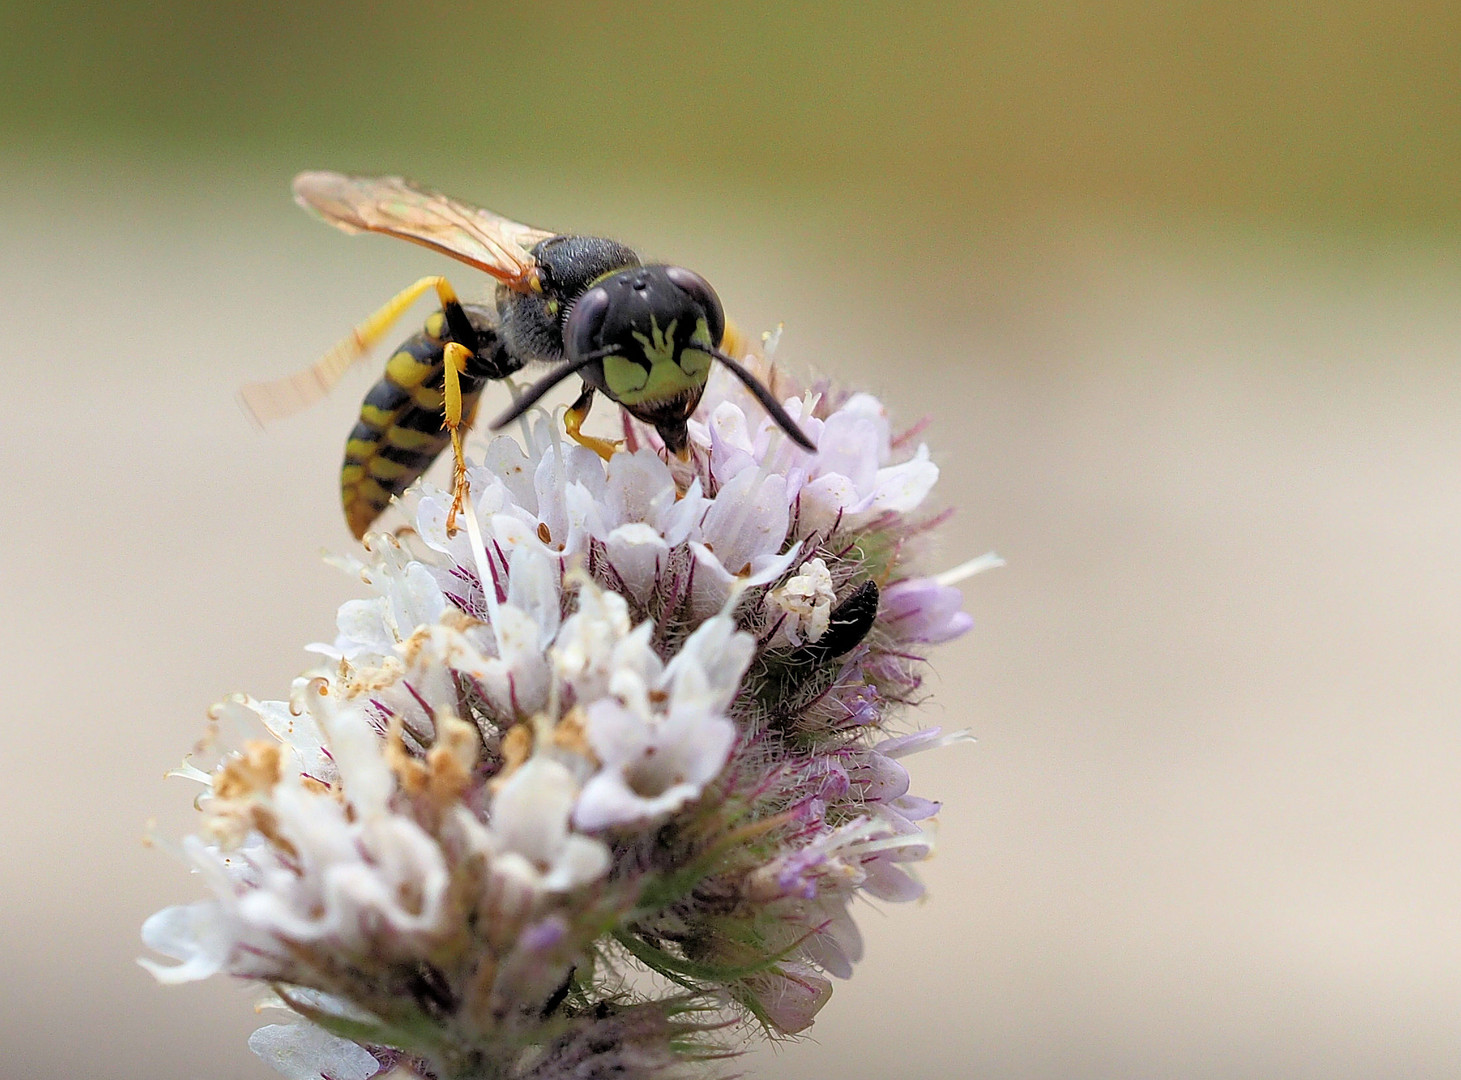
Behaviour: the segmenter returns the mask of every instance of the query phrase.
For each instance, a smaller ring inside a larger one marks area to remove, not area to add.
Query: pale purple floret
[[[891,585],[882,592],[882,617],[893,634],[902,640],[927,644],[936,644],[951,640],[968,631],[973,625],[973,617],[962,610],[963,598],[961,591],[951,586],[942,586],[933,578],[911,578]]]

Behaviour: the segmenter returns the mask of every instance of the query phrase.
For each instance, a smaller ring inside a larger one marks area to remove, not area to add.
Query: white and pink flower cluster
[[[363,1079],[391,1067],[430,1078],[648,1076],[714,1050],[707,1036],[733,1009],[784,1035],[804,1030],[862,952],[849,904],[859,896],[906,901],[921,892],[908,867],[931,849],[923,825],[939,804],[911,794],[902,756],[958,737],[891,734],[892,714],[919,686],[919,649],[968,629],[954,580],[911,576],[907,569],[938,516],[920,512],[939,474],[925,448],[893,439],[882,406],[868,394],[839,395],[826,385],[780,396],[819,450],[801,451],[728,379],[715,378],[691,428],[692,462],[667,461],[652,431],[625,419],[625,448],[608,459],[559,438],[556,421],[540,414],[516,439],[495,438],[472,469],[464,526],[447,535],[447,496],[424,485],[415,495],[415,528],[367,537],[365,560],[346,560],[374,595],[342,605],[323,667],[298,680],[288,703],[233,698],[214,709],[218,762],[179,771],[203,785],[201,829],[183,845],[210,898],[157,913],[144,927],[145,943],[178,963],[144,962],[162,982],[184,982],[223,972],[264,982],[292,1012],[291,1023],[261,1028],[250,1044],[287,1075]]]

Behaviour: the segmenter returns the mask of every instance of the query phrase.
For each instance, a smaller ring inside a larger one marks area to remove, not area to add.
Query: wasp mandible
[[[454,457],[453,504],[447,527],[452,529],[466,489],[461,437],[471,427],[482,388],[538,361],[556,365],[489,425],[495,431],[524,413],[559,382],[577,374],[582,390],[564,417],[568,436],[608,458],[616,445],[580,432],[596,391],[656,430],[670,454],[689,456],[687,421],[702,398],[712,361],[722,364],[749,389],[789,438],[809,452],[816,448],[763,384],[722,346],[726,333],[725,311],[706,279],[683,267],[645,263],[635,251],[613,240],[537,230],[398,177],[367,177],[312,170],[295,177],[295,201],[347,233],[376,232],[418,243],[486,272],[497,281],[493,306],[462,303],[446,277],[425,276],[395,296],[310,368],[282,379],[243,388],[243,401],[261,423],[290,414],[322,398],[350,366],[366,354],[416,299],[434,290],[440,308],[388,359],[383,376],[367,394],[347,442],[341,474],[342,501],[348,525],[356,537],[451,444]]]

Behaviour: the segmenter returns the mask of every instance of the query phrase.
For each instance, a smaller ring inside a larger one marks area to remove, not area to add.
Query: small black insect
[[[828,628],[818,640],[801,646],[791,652],[787,658],[789,663],[815,663],[847,653],[861,643],[873,627],[878,612],[880,597],[878,586],[873,580],[867,580],[859,585],[832,610]]]

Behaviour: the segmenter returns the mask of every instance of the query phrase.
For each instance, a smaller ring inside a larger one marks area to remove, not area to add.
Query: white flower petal
[[[564,892],[573,890],[600,878],[608,871],[611,861],[611,855],[607,846],[601,842],[585,836],[572,835],[566,840],[548,874],[542,879],[542,888],[548,892]]]
[[[236,931],[216,901],[203,901],[183,906],[169,907],[155,913],[144,922],[141,933],[144,944],[152,950],[180,961],[178,965],[164,965],[142,957],[137,962],[160,982],[168,985],[200,980],[224,971],[236,936]]]
[[[802,565],[796,575],[768,594],[768,600],[774,616],[779,616],[781,637],[793,646],[818,641],[828,629],[831,611],[835,596],[831,575],[823,558],[812,558]]]
[[[650,744],[651,736],[649,726],[642,716],[631,712],[613,700],[597,700],[588,706],[585,734],[590,746],[601,761],[607,763],[641,755]]]
[[[818,472],[839,474],[847,478],[856,489],[865,491],[871,488],[886,452],[887,438],[886,422],[843,408],[829,417],[825,424],[818,443],[816,468]]]
[[[855,526],[888,512],[907,513],[921,504],[939,477],[939,468],[929,460],[927,447],[920,445],[914,460],[879,470],[869,495],[849,511],[849,525]]]
[[[300,1021],[292,1024],[264,1026],[253,1032],[248,1041],[249,1049],[289,1080],[367,1080],[379,1072],[381,1066],[374,1056],[353,1042],[338,1037],[311,1023]]]
[[[839,473],[823,473],[802,486],[798,495],[796,525],[796,536],[804,538],[813,534],[827,535],[839,524],[844,511],[858,501],[858,494],[851,480]]]
[[[862,887],[873,897],[889,902],[908,902],[919,899],[924,893],[924,887],[919,881],[890,861],[882,858],[871,860],[865,867],[867,875]]]
[[[668,466],[653,451],[641,450],[632,454],[626,453],[615,454],[608,463],[605,499],[608,520],[615,526],[652,523],[674,502],[676,493],[674,481]]]
[[[594,702],[587,710],[586,737],[604,767],[585,784],[572,818],[578,827],[590,831],[652,819],[673,811],[699,796],[705,783],[717,775],[725,763],[737,737],[734,724],[711,711],[715,697],[708,676],[695,665],[682,669],[678,679],[693,684],[680,711],[667,719],[648,718],[607,699]]]
[[[800,557],[800,542],[784,553],[757,556],[750,565],[747,573],[740,575],[731,573],[710,548],[692,542],[689,547],[695,560],[695,576],[692,587],[691,606],[695,619],[706,619],[723,610],[730,599],[744,590],[778,580]]]
[[[558,631],[561,612],[561,576],[555,561],[527,547],[520,547],[514,550],[510,558],[507,603],[528,615],[535,623],[538,631],[536,645],[539,650],[547,648]]]
[[[696,478],[679,498],[663,507],[657,521],[653,522],[670,546],[674,547],[699,537],[701,533],[701,523],[713,502],[704,496],[700,480]]]
[[[320,779],[326,779],[334,775],[335,769],[324,747],[325,737],[309,710],[295,710],[289,703],[277,701],[254,702],[248,701],[247,706],[253,710],[268,732],[293,750],[303,772]]]
[[[342,605],[337,612],[337,635],[335,648],[349,660],[361,656],[381,656],[390,654],[398,640],[387,619],[388,604],[384,596],[350,601]]]
[[[722,401],[713,411],[707,427],[712,471],[722,482],[734,478],[746,469],[757,465],[756,452],[745,413],[732,402]]]
[[[604,694],[614,670],[614,649],[630,632],[627,604],[622,596],[586,584],[579,592],[579,610],[565,622],[552,651],[554,670],[560,678],[569,684],[580,701],[591,700]]]
[[[309,699],[319,721],[328,738],[331,757],[343,782],[346,797],[361,815],[368,816],[386,812],[388,800],[395,790],[395,778],[381,753],[377,733],[361,713],[351,708],[338,708],[329,696],[315,696]]]
[[[595,831],[614,826],[628,825],[653,820],[676,810],[698,796],[701,787],[691,783],[674,784],[647,796],[640,793],[629,776],[618,770],[604,770],[595,776],[585,785],[574,815],[575,825],[586,830]]]
[[[784,477],[776,474],[764,475],[756,471],[744,471],[723,486],[706,515],[701,528],[704,545],[713,551],[721,564],[732,574],[745,575],[751,573],[753,559],[779,551],[786,538],[790,518]]]
[[[755,641],[750,635],[736,629],[735,623],[727,617],[718,616],[707,620],[687,639],[681,649],[666,667],[659,683],[670,688],[672,713],[693,708],[709,715],[723,712],[734,698],[755,650]]]
[[[551,863],[565,843],[568,835],[568,819],[578,792],[578,786],[569,770],[558,762],[542,757],[534,757],[520,767],[508,780],[493,798],[490,827],[503,846],[533,862],[545,865]]]
[[[506,436],[499,436],[490,442],[484,455],[483,468],[501,481],[513,502],[535,513],[537,508],[537,497],[534,483],[535,467],[516,440]],[[481,501],[474,487],[474,499]]]
[[[896,759],[929,750],[962,743],[971,743],[976,741],[971,732],[966,729],[944,735],[941,727],[933,727],[908,734],[887,739],[878,743],[874,748],[880,754],[886,757]]]
[[[577,501],[577,507],[591,505],[601,499],[606,485],[603,462],[596,453],[581,446],[561,442],[544,454],[535,472],[534,483],[537,494],[537,516],[552,538],[548,543],[565,544],[576,526],[580,524],[570,506],[569,491],[576,485],[582,485],[587,499]]]
[[[607,559],[631,597],[642,603],[649,598],[659,583],[660,577],[668,565],[670,548],[661,535],[650,526],[641,522],[632,522],[613,529],[604,540]]]

